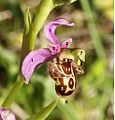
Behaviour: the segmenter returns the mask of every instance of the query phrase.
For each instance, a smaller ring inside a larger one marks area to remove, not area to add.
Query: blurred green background
[[[113,112],[113,89],[114,85],[113,76],[113,0],[86,0],[88,3],[79,0],[74,3],[70,5],[65,5],[54,9],[49,16],[46,23],[58,17],[64,18],[77,24],[74,28],[70,28],[62,26],[57,29],[56,33],[58,37],[62,41],[68,38],[73,38],[73,43],[70,47],[75,47],[82,48],[86,50],[86,62],[84,65],[85,74],[81,76],[78,76],[79,85],[76,90],[74,95],[69,98],[69,103],[64,105],[60,103],[54,110],[46,120],[113,120],[114,117]],[[23,13],[26,7],[30,5],[30,9],[33,19],[36,12],[37,7],[40,1],[38,0],[0,0],[0,104],[1,104],[14,84],[18,73],[19,62],[23,31]],[[24,85],[21,90],[16,97],[15,102],[11,105],[11,110],[15,113],[19,120],[24,120],[30,115],[38,111],[43,107],[47,105],[56,98],[56,95],[54,87],[55,86],[54,82],[50,77],[47,70],[47,63],[38,68],[32,77],[29,85]],[[49,46],[47,41],[44,35],[43,28],[37,36],[36,45],[36,49]],[[93,31],[95,23],[97,32]],[[89,12],[89,6],[92,9]],[[93,19],[89,18],[93,15]],[[104,54],[107,57],[103,57]]]

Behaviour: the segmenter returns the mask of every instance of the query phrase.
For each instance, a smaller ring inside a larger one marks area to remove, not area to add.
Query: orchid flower
[[[70,27],[74,26],[74,23],[71,23],[66,20],[62,18],[61,19],[57,19],[47,24],[44,29],[45,35],[48,40],[50,44],[48,48],[43,48],[36,50],[31,51],[25,58],[22,64],[22,73],[25,78],[25,83],[28,84],[29,80],[35,69],[35,68],[44,63],[52,60],[60,53],[62,48],[68,48],[72,41],[72,39],[68,39],[62,43],[59,40],[55,35],[55,31],[58,26],[63,25],[70,26]]]
[[[0,120],[16,120],[15,116],[12,112],[7,109],[4,109],[0,107]]]

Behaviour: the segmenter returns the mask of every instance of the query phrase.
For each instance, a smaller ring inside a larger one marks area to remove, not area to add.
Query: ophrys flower
[[[62,97],[70,96],[73,92],[75,89],[77,84],[76,77],[77,74],[83,74],[84,72],[82,66],[82,62],[85,62],[85,52],[83,49],[73,48],[68,48],[72,41],[72,39],[68,39],[62,43],[59,40],[55,35],[55,29],[60,25],[65,25],[70,27],[74,26],[74,23],[71,23],[64,19],[57,19],[49,23],[45,26],[44,30],[46,37],[50,43],[49,48],[43,48],[36,50],[33,51],[28,54],[24,60],[22,66],[22,74],[24,75],[25,79],[25,83],[28,83],[30,78],[36,67],[37,67],[45,62],[51,61],[51,62],[48,67],[49,72],[51,76],[55,81],[55,89],[57,94]]]

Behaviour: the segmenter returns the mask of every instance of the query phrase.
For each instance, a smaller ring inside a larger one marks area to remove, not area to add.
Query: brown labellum
[[[76,77],[77,74],[83,74],[84,72],[83,68],[81,67],[83,66],[78,66],[73,60],[68,58],[64,58],[60,60],[60,58],[58,57],[56,58],[52,61],[53,62],[49,64],[48,69],[50,75],[55,81],[55,90],[58,96],[62,97],[63,98],[64,98],[71,95],[75,90],[77,86],[77,82]]]

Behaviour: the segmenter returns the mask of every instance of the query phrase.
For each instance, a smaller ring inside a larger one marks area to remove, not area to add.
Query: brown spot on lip
[[[63,96],[68,96],[72,94],[74,90],[69,90],[69,91],[65,93],[67,87],[64,85],[65,86],[59,85],[55,85],[55,89],[57,94]]]
[[[55,81],[57,81],[57,78],[54,78]]]
[[[66,63],[65,61],[62,65],[63,71],[67,74],[72,74],[71,62],[70,62],[68,58]]]
[[[60,95],[64,96],[62,95],[64,95],[66,90],[66,86],[62,85],[55,85],[55,89],[57,94]]]
[[[70,78],[68,84],[69,88],[71,88],[72,89],[74,85],[74,83],[73,78]]]

